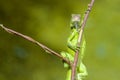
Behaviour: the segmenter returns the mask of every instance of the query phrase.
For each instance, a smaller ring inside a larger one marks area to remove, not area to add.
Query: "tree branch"
[[[37,45],[43,49],[48,53],[56,56],[63,60],[70,65],[71,65],[70,61],[63,57],[58,53],[56,52],[44,45],[30,37],[22,34],[11,29],[7,28],[1,24],[0,23],[1,28],[5,30],[7,32],[11,34],[19,36]]]
[[[81,26],[80,33],[79,31],[79,36],[77,45],[79,46],[81,44],[82,38],[83,33],[86,22],[88,18],[90,12],[94,3],[94,0],[91,0],[91,2],[92,3],[88,4],[88,8],[85,13],[85,18],[84,16],[83,22]],[[78,59],[79,54],[80,56],[79,52],[81,51],[77,50],[74,57],[74,61],[72,66],[72,70],[71,74],[72,72],[71,76],[71,80],[75,80],[75,74],[76,76],[75,72],[76,74],[76,70]]]

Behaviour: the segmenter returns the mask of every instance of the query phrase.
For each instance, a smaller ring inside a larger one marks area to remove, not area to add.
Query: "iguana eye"
[[[73,29],[75,27],[72,26],[69,28]]]

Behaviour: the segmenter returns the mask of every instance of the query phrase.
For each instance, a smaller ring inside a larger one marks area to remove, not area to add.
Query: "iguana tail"
[[[71,69],[68,69],[66,77],[66,80],[71,80]]]

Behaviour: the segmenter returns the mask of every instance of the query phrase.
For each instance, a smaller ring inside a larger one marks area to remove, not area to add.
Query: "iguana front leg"
[[[77,37],[78,33],[75,28],[74,30],[73,28],[72,33],[69,37],[67,41],[67,44],[68,48],[69,48],[75,52],[77,48],[77,45],[76,47],[77,43],[76,40],[77,42]],[[73,53],[73,55],[74,55],[74,54]]]

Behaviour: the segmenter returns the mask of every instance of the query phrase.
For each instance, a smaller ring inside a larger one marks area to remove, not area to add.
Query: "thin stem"
[[[79,33],[79,36],[77,45],[79,46],[81,44],[82,38],[83,33],[86,22],[88,18],[90,12],[92,8],[94,1],[95,0],[91,0],[91,2],[92,3],[88,4],[88,8],[85,13],[85,18],[84,16],[83,22],[81,26],[81,29]],[[81,51],[77,50],[74,57],[74,61],[72,67],[72,69],[71,80],[75,80],[75,74],[76,76],[75,72],[76,74],[76,70],[78,59],[79,54],[80,56],[79,52]]]
[[[3,29],[7,32],[11,34],[19,36],[37,45],[43,49],[48,53],[54,55],[58,57],[70,65],[71,65],[70,61],[63,57],[58,53],[56,52],[44,45],[30,37],[22,34],[18,32],[11,29],[7,28],[1,24],[0,25],[2,28]]]

